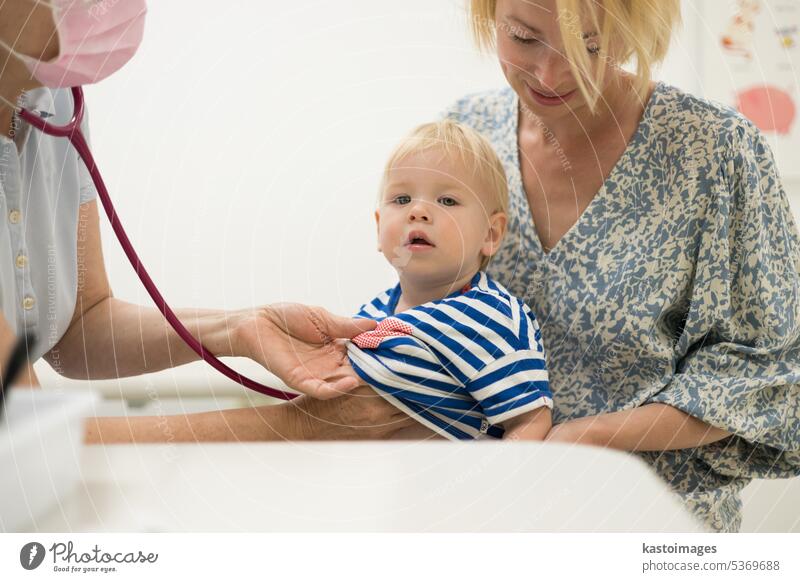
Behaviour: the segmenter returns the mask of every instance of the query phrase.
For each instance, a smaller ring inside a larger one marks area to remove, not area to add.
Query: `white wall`
[[[228,2],[222,11],[218,2],[151,2],[146,40],[136,60],[119,75],[89,91],[94,147],[130,234],[165,293],[175,304],[233,307],[283,300],[317,303],[343,313],[351,312],[395,277],[376,251],[372,215],[378,177],[389,149],[412,126],[428,119],[466,92],[499,85],[502,79],[493,60],[475,55],[460,21],[461,1],[303,2]],[[111,237],[105,236],[108,264],[116,294],[132,300],[147,301]]]
[[[287,300],[319,304],[343,314],[352,312],[366,299],[395,281],[395,274],[376,251],[372,213],[378,176],[389,148],[409,128],[433,117],[459,95],[504,84],[496,60],[474,51],[464,21],[464,0],[353,0],[345,2],[302,0],[283,2],[174,0],[150,3],[145,42],[133,62],[110,80],[87,89],[94,151],[130,237],[165,295],[174,305],[230,308]],[[701,28],[688,1],[685,10],[686,29],[677,39],[660,77],[695,92],[700,86],[694,45]],[[107,268],[116,296],[132,301],[151,304],[102,218]],[[199,381],[201,364],[179,372]],[[800,199],[800,184],[787,184],[794,200]]]

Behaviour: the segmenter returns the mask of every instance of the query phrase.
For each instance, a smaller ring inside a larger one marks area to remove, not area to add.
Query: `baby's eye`
[[[399,195],[394,198],[393,202],[400,205],[405,205],[410,203],[412,198],[408,195],[402,194],[404,195]]]
[[[447,196],[441,196],[438,201],[444,206],[454,206],[458,204],[457,200],[451,197]]]

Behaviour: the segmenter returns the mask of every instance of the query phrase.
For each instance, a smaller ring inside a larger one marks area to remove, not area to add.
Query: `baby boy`
[[[528,307],[482,271],[503,240],[507,224],[508,190],[504,168],[488,141],[472,129],[449,120],[419,126],[395,148],[385,168],[376,217],[379,249],[398,272],[399,283],[363,306],[358,316],[379,321],[378,328],[355,337],[347,347],[352,368],[380,395],[418,421],[425,430],[452,440],[500,438],[506,433],[520,439],[542,440],[550,429],[552,401],[539,325]]]

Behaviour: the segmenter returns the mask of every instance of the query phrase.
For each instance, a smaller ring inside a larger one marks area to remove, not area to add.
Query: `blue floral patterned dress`
[[[714,531],[737,531],[741,521],[740,491],[755,477],[790,477],[800,474],[800,239],[768,145],[756,127],[736,112],[660,83],[655,87],[636,132],[600,190],[578,220],[549,253],[542,251],[522,184],[517,142],[518,98],[511,88],[468,96],[449,109],[446,115],[475,128],[491,140],[507,171],[511,197],[508,235],[487,272],[530,306],[541,324],[555,406],[554,422],[627,409],[650,403],[666,403],[734,435],[699,448],[639,454],[673,487],[694,514]]]

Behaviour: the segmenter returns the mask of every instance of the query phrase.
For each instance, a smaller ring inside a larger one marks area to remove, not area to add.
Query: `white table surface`
[[[82,483],[45,516],[30,527],[32,531],[54,532],[271,531],[448,531],[700,531],[698,526],[660,479],[644,463],[631,456],[602,449],[538,443],[453,443],[449,442],[331,443],[250,443],[224,444],[89,446],[82,453]]]

